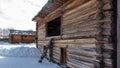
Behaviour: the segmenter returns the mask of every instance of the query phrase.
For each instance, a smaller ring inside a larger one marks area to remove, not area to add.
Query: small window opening
[[[47,35],[48,37],[52,36],[56,36],[60,35],[60,31],[61,23],[61,17],[59,17],[55,19],[49,22],[48,21],[47,28]]]

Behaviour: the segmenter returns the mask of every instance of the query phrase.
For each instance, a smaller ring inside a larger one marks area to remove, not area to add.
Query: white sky
[[[13,27],[14,29],[23,30],[28,30],[30,29],[35,30],[36,26],[35,28],[36,24],[35,26],[36,23],[31,21],[33,20],[32,19],[40,10],[48,0],[0,0],[0,28],[8,28]]]

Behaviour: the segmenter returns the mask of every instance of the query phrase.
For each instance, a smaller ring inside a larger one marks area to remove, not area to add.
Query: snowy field
[[[53,63],[48,61],[49,60],[44,59],[43,63],[38,63],[38,60],[40,56],[40,52],[39,50],[35,48],[35,44],[31,43],[33,44],[12,44],[1,42],[0,43],[0,68],[60,68],[59,66]]]

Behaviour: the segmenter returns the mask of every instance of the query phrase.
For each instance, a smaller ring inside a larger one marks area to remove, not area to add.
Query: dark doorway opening
[[[60,35],[60,31],[61,23],[61,17],[59,17],[47,23],[47,35],[48,37],[52,36],[56,36]]]

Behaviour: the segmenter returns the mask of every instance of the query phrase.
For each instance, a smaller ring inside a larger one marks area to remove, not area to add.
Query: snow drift
[[[4,56],[13,57],[39,57],[40,56],[40,52],[37,48],[33,47],[24,46],[20,44],[22,46],[9,46],[11,45],[7,46],[0,46],[0,56]],[[31,46],[32,46],[32,45],[31,44]]]

